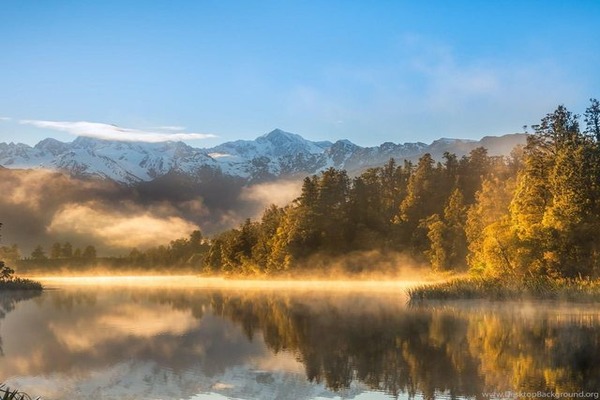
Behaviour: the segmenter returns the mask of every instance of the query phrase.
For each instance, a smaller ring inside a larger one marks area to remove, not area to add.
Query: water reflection
[[[0,321],[5,318],[8,313],[14,310],[17,304],[22,301],[31,299],[36,297],[40,295],[40,291],[36,291],[28,290],[24,291],[16,290],[18,291],[11,290],[6,291],[0,291]],[[2,339],[0,336],[0,355],[3,355],[4,353],[2,345]]]
[[[364,392],[380,392],[381,396],[466,397],[483,398],[483,392],[524,391],[567,392],[596,391],[600,384],[600,313],[592,305],[458,303],[407,307],[402,296],[346,292],[340,293],[206,290],[187,288],[148,288],[92,289],[88,287],[48,291],[34,301],[28,301],[7,315],[0,328],[6,354],[0,360],[0,374],[16,386],[47,398],[192,398],[200,393],[239,398],[305,398],[341,396],[349,398]]]

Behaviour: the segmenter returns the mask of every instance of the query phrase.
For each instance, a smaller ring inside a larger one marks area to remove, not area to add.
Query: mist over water
[[[0,333],[3,355],[0,359],[0,375],[8,384],[47,399],[139,399],[272,398],[293,399],[370,397],[385,399],[415,395],[422,398],[482,397],[482,393],[497,391],[543,391],[561,393],[599,388],[600,314],[595,305],[573,305],[542,302],[519,303],[451,302],[409,306],[403,289],[407,282],[347,282],[237,281],[180,277],[127,277],[67,278],[44,278],[49,290],[34,298],[2,298],[4,314],[0,320]]]

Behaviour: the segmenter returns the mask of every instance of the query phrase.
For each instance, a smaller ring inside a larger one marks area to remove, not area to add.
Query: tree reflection
[[[291,350],[305,366],[307,377],[310,381],[323,382],[330,388],[336,390],[348,388],[353,380],[362,381],[372,388],[397,396],[402,392],[413,396],[418,393],[431,400],[441,393],[451,397],[466,396],[481,398],[483,392],[498,391],[542,391],[559,393],[597,390],[600,385],[600,368],[596,362],[600,357],[600,321],[595,314],[582,318],[563,318],[564,314],[547,309],[530,315],[503,309],[450,307],[434,308],[421,307],[404,309],[388,308],[359,310],[341,302],[322,302],[317,305],[278,296],[237,296],[225,297],[218,295],[218,311],[240,324],[251,340],[259,329],[272,351]],[[507,307],[521,307],[514,303]]]
[[[22,301],[31,299],[36,297],[42,294],[38,291],[28,290],[21,291],[17,290],[18,291],[9,290],[11,291],[0,291],[0,320],[5,318],[8,313],[14,310],[16,304]],[[2,344],[2,339],[0,336],[0,355],[4,355]]]
[[[405,307],[400,298],[352,293],[283,293],[259,291],[201,290],[174,288],[150,289],[104,290],[95,294],[87,289],[49,291],[39,300],[40,312],[29,316],[36,327],[30,338],[24,338],[14,356],[4,358],[1,372],[16,371],[23,375],[45,375],[61,373],[66,376],[85,375],[91,371],[106,369],[129,360],[181,377],[191,371],[205,377],[217,376],[236,366],[256,367],[252,360],[265,360],[280,352],[291,354],[303,365],[308,382],[325,383],[326,388],[339,391],[352,387],[352,382],[361,382],[372,388],[397,397],[401,394],[420,395],[427,399],[439,397],[470,397],[483,399],[483,392],[524,391],[566,392],[595,391],[600,385],[600,313],[591,306],[510,303],[506,304],[442,303],[437,305]],[[17,302],[35,293],[4,295],[0,293],[0,317],[12,310]],[[196,385],[182,390],[187,396],[196,393]]]

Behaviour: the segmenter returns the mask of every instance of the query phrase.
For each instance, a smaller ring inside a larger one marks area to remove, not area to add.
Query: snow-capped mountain
[[[209,149],[194,148],[181,142],[149,143],[140,143],[109,141],[80,137],[69,143],[64,143],[51,138],[43,140],[33,147],[18,143],[0,143],[0,166],[16,169],[50,169],[81,177],[98,177],[130,185],[142,182],[148,182],[168,174],[177,174],[194,178],[202,171],[210,171],[244,179],[249,182],[264,181],[284,177],[312,174],[330,167],[343,168],[352,173],[383,164],[393,157],[399,161],[406,159],[415,160],[428,151],[436,158],[440,158],[446,151],[462,156],[477,147],[483,146],[489,149],[490,154],[507,154],[514,146],[525,142],[525,134],[516,134],[499,137],[487,137],[479,141],[452,139],[440,139],[428,145],[422,142],[399,144],[387,142],[375,147],[361,147],[347,140],[315,142],[304,139],[299,135],[277,129],[253,140],[241,140],[225,143]]]
[[[75,176],[90,176],[104,178],[127,184],[153,180],[170,172],[180,172],[184,174],[193,174],[203,167],[218,168],[217,163],[203,151],[191,147],[181,142],[149,143],[141,143],[106,141],[83,137],[79,137],[70,143],[65,143],[52,139],[45,139],[33,147],[22,144],[12,144],[0,143],[0,164],[8,168],[28,169],[33,168],[42,168],[66,172]]]

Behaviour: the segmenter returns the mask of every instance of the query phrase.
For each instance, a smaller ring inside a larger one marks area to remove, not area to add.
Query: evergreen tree
[[[321,219],[321,211],[319,205],[319,179],[316,175],[309,178],[305,178],[302,188],[301,195],[295,202],[295,206],[288,211],[286,223],[286,230],[277,232],[279,236],[288,236],[285,240],[293,256],[302,256],[306,254],[311,250],[319,248],[321,243],[320,225]]]
[[[434,270],[448,270],[452,269],[456,270],[464,268],[466,264],[467,244],[465,232],[466,209],[462,194],[459,189],[455,189],[447,202],[443,215],[435,214],[429,217],[423,224],[427,229],[427,236],[430,242],[429,249],[424,253],[427,255]]]
[[[488,176],[491,171],[492,162],[491,158],[487,155],[487,148],[479,147],[470,152],[469,155],[462,158],[459,164],[459,171],[458,184],[464,197],[465,204],[472,204],[475,200],[475,193],[479,190],[484,179]]]
[[[395,221],[400,225],[400,239],[404,242],[404,246],[413,249],[417,254],[421,253],[427,249],[428,243],[426,223],[423,223],[428,217],[441,212],[444,202],[444,196],[439,190],[441,182],[441,166],[435,167],[435,162],[432,157],[428,152],[420,159],[413,173],[408,180],[407,194],[400,206],[400,211]]]
[[[274,239],[281,224],[284,213],[283,209],[280,208],[275,205],[271,205],[263,214],[260,224],[257,231],[257,240],[252,249],[252,258],[261,271],[265,271],[269,264],[274,244]]]
[[[584,114],[584,119],[586,126],[585,133],[595,139],[596,143],[600,142],[600,102],[596,99],[590,99],[590,106],[586,110]]]
[[[591,201],[595,196],[593,144],[579,129],[578,116],[573,114],[563,106],[559,106],[554,112],[545,116],[539,125],[534,126],[535,134],[530,136],[525,151],[524,167],[519,175],[515,195],[511,205],[512,230],[515,235],[518,257],[513,261],[520,274],[530,273],[540,273],[555,276],[575,276],[579,274],[590,275],[596,262],[593,256],[595,244],[590,235],[597,226]]]
[[[310,244],[315,244],[318,239],[315,235],[313,231],[305,231],[300,225],[302,222],[300,206],[296,205],[285,208],[280,223],[277,228],[273,237],[271,251],[267,260],[266,271],[271,272],[286,270],[291,268],[296,259],[308,254],[308,246],[304,248],[303,243]]]
[[[31,259],[39,261],[46,260],[47,258],[43,248],[41,245],[36,246],[36,247],[31,254]]]
[[[96,248],[94,246],[90,245],[89,245],[85,247],[81,256],[85,259],[90,260],[95,259],[97,256]]]
[[[53,259],[58,259],[62,257],[62,245],[59,243],[57,242],[53,244],[51,248],[51,256],[49,256]]]
[[[376,169],[370,169],[360,176],[354,179],[350,194],[349,217],[352,232],[352,236],[351,240],[353,249],[376,248],[378,244],[383,238],[381,234],[385,229],[386,222],[383,210],[383,189]]]
[[[349,208],[349,179],[346,172],[331,168],[323,172],[319,180],[318,191],[317,210],[317,214],[319,218],[316,223],[322,245],[324,250],[335,253],[347,249],[349,242],[349,237],[351,233],[348,214]]]
[[[484,181],[481,188],[476,195],[476,202],[468,209],[465,231],[467,237],[469,252],[467,260],[471,271],[481,274],[490,276],[513,275],[513,263],[511,259],[512,255],[508,253],[510,239],[507,241],[507,233],[511,231],[509,219],[509,206],[514,193],[515,182],[514,178],[503,180],[495,176]]]
[[[467,209],[462,192],[457,187],[453,192],[448,200],[443,214],[449,235],[448,246],[449,262],[445,269],[462,269],[466,266],[467,246],[467,242],[465,230]]]
[[[71,243],[70,242],[66,242],[62,245],[61,252],[61,257],[64,258],[72,258],[73,256],[73,248]]]

